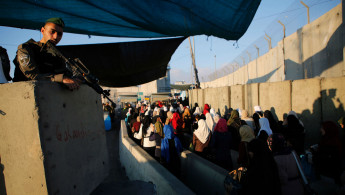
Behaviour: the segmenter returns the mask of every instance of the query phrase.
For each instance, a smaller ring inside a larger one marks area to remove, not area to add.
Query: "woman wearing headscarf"
[[[215,114],[214,120],[215,124],[216,125],[219,121],[221,117],[220,118],[219,114]]]
[[[304,189],[299,172],[297,164],[292,152],[291,148],[287,147],[285,139],[282,134],[273,133],[268,139],[268,143],[270,150],[271,150],[278,168],[278,171],[281,185],[282,195],[304,195]]]
[[[139,140],[143,139],[142,141],[143,145],[142,145],[144,150],[148,152],[150,155],[154,157],[156,142],[154,141],[150,141],[149,136],[150,138],[151,133],[155,132],[154,131],[154,126],[155,125],[151,124],[151,120],[149,116],[147,115],[145,115],[141,125],[138,133],[134,133],[134,138],[138,139]]]
[[[167,117],[165,121],[165,125],[171,124],[170,123],[173,116],[173,113],[170,111],[167,112]]]
[[[214,133],[212,134],[211,143],[211,147],[215,149],[216,163],[217,164],[222,167],[228,170],[229,171],[233,169],[233,166],[230,152],[231,144],[231,135],[228,131],[227,127],[226,120],[222,118],[220,118],[217,124],[214,129]]]
[[[250,160],[247,168],[246,177],[246,181],[243,187],[243,193],[241,194],[248,195],[258,194],[271,195],[281,195],[281,190],[279,180],[279,175],[277,165],[266,143],[259,139],[254,139],[248,143],[248,152]]]
[[[150,135],[150,141],[155,141],[156,143],[155,153],[155,157],[158,162],[161,162],[161,140],[164,136],[163,130],[163,126],[160,118],[159,115],[157,115],[153,117],[152,122],[154,125],[154,133]]]
[[[275,120],[271,111],[267,110],[264,113],[264,117],[268,119],[270,126],[271,129],[273,133],[280,133],[280,130],[278,128],[278,124],[276,120]]]
[[[231,134],[232,138],[232,149],[236,151],[238,151],[239,147],[239,142],[240,144],[241,138],[239,132],[240,127],[243,125],[244,125],[239,117],[239,114],[237,110],[232,110],[231,113],[230,117],[227,122],[228,129]]]
[[[174,134],[182,141],[181,139],[183,134],[182,129],[183,122],[179,114],[180,113],[175,112],[172,117],[170,121],[171,125],[172,126],[174,130]]]
[[[195,114],[194,113],[197,107],[199,107],[198,102],[197,104],[196,102],[195,104],[191,111],[192,111],[191,114]],[[199,109],[200,109],[201,108],[199,108]]]
[[[248,126],[250,126],[253,130],[254,132],[254,127],[255,127],[253,118],[249,117],[249,115],[247,111],[248,110],[242,110],[241,115],[241,120],[244,120]]]
[[[272,130],[270,129],[269,122],[267,118],[260,118],[259,121],[260,124],[260,128],[257,138],[261,139],[264,143],[267,143],[267,138],[272,134]]]
[[[182,114],[183,113],[185,108],[184,109],[183,104],[179,104],[179,113]]]
[[[203,114],[205,115],[207,115],[205,114],[210,112],[210,107],[207,103],[206,105],[205,103],[204,108]]]
[[[254,131],[252,130],[250,126],[246,125],[242,125],[244,126],[241,126],[239,132],[240,132],[241,140],[241,141],[239,145],[239,156],[237,160],[238,165],[244,167],[248,167],[249,163],[248,148],[248,143],[254,139],[255,139]]]
[[[215,125],[214,120],[210,113],[206,113],[206,115],[205,116],[207,125],[211,132],[213,133]]]
[[[191,128],[190,130],[191,126],[192,120],[189,108],[185,108],[184,113],[183,112],[182,117],[184,129],[185,132],[191,133]]]
[[[254,121],[254,134],[257,136],[260,129],[260,125],[259,120],[262,116],[263,118],[263,113],[260,106],[254,106],[254,109],[255,111],[252,117]]]
[[[171,125],[165,125],[163,129],[165,137],[162,141],[161,146],[161,158],[163,162],[165,162],[168,169],[170,171],[176,176],[179,177],[180,173],[180,153],[181,153],[183,149],[180,140],[174,135],[174,131]]]
[[[315,170],[317,175],[323,175],[334,179],[337,184],[340,184],[341,164],[342,149],[342,145],[341,141],[339,137],[339,130],[337,125],[332,121],[327,121],[322,123],[320,131],[322,136],[317,148],[313,153],[313,163],[315,166]]]
[[[210,111],[210,113],[213,119],[215,117],[216,113],[214,108],[211,108]]]
[[[300,155],[304,153],[304,149],[305,135],[304,128],[301,124],[301,123],[298,119],[294,114],[291,114],[287,116],[286,123],[287,123],[284,128],[282,133],[285,137],[288,144],[289,145],[296,151],[298,155]]]
[[[196,153],[202,156],[203,156],[203,152],[206,147],[208,146],[211,139],[211,133],[204,119],[200,119],[200,115],[196,115],[196,119],[198,124],[198,128],[194,131],[193,136],[193,144],[195,152]]]
[[[194,112],[193,115],[201,115],[200,107],[196,107]]]

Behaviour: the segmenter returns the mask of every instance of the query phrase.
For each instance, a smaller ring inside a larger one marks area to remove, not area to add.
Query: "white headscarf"
[[[163,109],[166,113],[168,110],[166,106],[163,106]]]
[[[214,118],[215,126],[217,124],[220,119],[220,118],[219,114],[216,114]]]
[[[216,113],[214,108],[211,108],[210,111],[210,113],[213,119],[215,117]]]
[[[261,107],[257,105],[258,106],[254,106],[255,113],[256,112],[262,112],[262,111]]]
[[[210,113],[206,113],[205,118],[206,116],[206,122],[207,126],[211,132],[213,132],[215,125],[213,118]]]
[[[194,131],[195,136],[200,140],[200,142],[204,144],[207,141],[210,134],[210,132],[209,128],[208,128],[206,123],[205,120],[201,119],[199,120],[198,121],[198,129]]]
[[[179,105],[180,113],[183,113],[184,112],[184,108],[182,104]]]
[[[259,132],[258,135],[259,136],[261,131],[263,130],[267,132],[266,133],[268,134],[269,137],[272,133],[272,131],[269,125],[269,122],[267,118],[260,118],[259,121],[261,127]]]
[[[193,115],[195,115],[200,114],[198,115],[202,114],[200,112],[200,107],[196,107],[196,108]]]

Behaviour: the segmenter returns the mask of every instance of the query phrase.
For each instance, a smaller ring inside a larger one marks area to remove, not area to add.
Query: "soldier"
[[[58,44],[62,37],[63,33],[64,23],[61,18],[49,18],[45,23],[45,25],[41,28],[42,38],[38,43],[32,39],[18,46],[17,55],[13,61],[16,67],[13,81],[42,80],[50,80],[50,81],[63,83],[65,85],[71,90],[78,89],[81,81],[77,79],[73,79],[69,77],[67,71],[65,63],[59,58],[54,55],[47,50],[42,49],[45,43],[49,40],[54,45]]]

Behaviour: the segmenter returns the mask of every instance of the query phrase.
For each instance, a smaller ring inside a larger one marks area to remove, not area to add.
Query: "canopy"
[[[29,29],[40,29],[47,18],[56,17],[61,17],[65,23],[64,32],[92,35],[119,37],[153,38],[164,37],[185,37],[204,34],[211,35],[229,40],[237,40],[244,34],[251,22],[261,1],[259,0],[180,0],[80,0],[0,0],[0,25],[5,26]],[[65,54],[71,57],[79,57],[90,70],[94,74],[99,78],[102,85],[113,87],[120,87],[131,86],[148,82],[160,78],[166,74],[166,67],[173,53],[184,38],[154,41],[142,43],[123,43],[68,46],[61,47]]]
[[[65,22],[65,32],[92,35],[119,37],[171,37],[176,36],[211,35],[229,40],[237,40],[244,34],[251,22],[261,1],[261,0],[194,0],[110,0],[17,0],[0,0],[0,25],[14,27],[30,29],[40,29],[46,19],[53,17],[61,17]]]
[[[58,46],[59,50],[68,58],[79,58],[90,71],[94,75],[99,79],[101,85],[111,87],[122,87],[133,86],[149,82],[160,78],[166,76],[167,67],[172,55],[183,40],[185,38],[174,38],[172,39],[166,39],[146,41],[127,42],[104,44],[73,45],[67,46]]]

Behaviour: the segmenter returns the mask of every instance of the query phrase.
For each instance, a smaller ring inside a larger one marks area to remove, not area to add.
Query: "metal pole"
[[[254,46],[257,50],[258,56],[259,58],[259,49],[255,44]]]
[[[263,37],[268,41],[269,45],[269,49],[272,49],[271,38],[272,37],[268,36],[265,32],[266,37]]]
[[[286,37],[285,34],[286,29],[284,24],[279,20],[278,21],[283,27],[284,35],[284,39]]]
[[[309,25],[310,23],[310,17],[309,10],[309,6],[308,6],[302,1],[299,2],[304,5],[307,9],[308,23]]]
[[[217,75],[216,64],[216,55],[214,56],[215,58],[215,73],[217,79]]]

